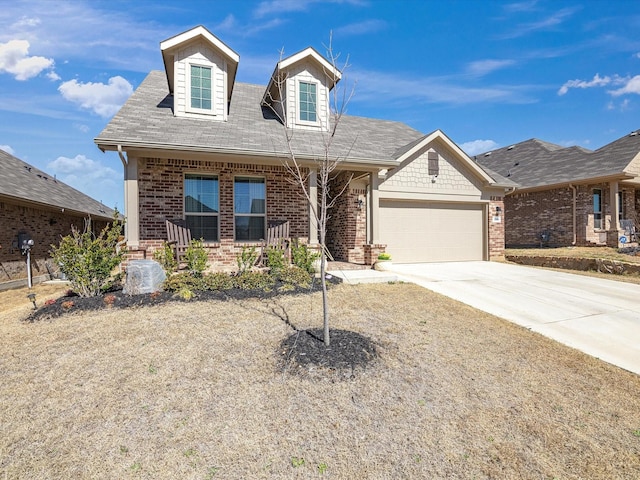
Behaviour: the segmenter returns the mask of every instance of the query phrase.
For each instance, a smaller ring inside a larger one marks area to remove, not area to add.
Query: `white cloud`
[[[86,157],[85,155],[77,155],[73,158],[61,156],[51,162],[46,166],[49,172],[55,174],[58,179],[110,207],[116,206],[117,200],[120,197],[122,185],[122,174],[114,169],[99,162]]]
[[[84,133],[88,133],[90,129],[88,125],[75,123],[73,124],[74,128],[75,128]]]
[[[23,17],[12,25],[12,28],[19,29],[25,27],[35,27],[39,25],[40,25],[41,21],[39,18],[35,17],[29,17],[23,16]]]
[[[14,149],[11,146],[7,145],[0,145],[0,150],[3,150],[11,155],[14,155],[15,153]]]
[[[472,74],[481,76],[486,75],[494,71],[508,67],[516,63],[514,60],[500,60],[488,59],[472,62],[467,67],[467,71]]]
[[[640,94],[640,75],[637,75],[629,79],[622,79],[625,83],[621,88],[607,92],[614,96],[618,96],[626,94]]]
[[[96,83],[90,82],[84,83],[73,80],[63,82],[58,89],[64,98],[69,101],[78,105],[82,108],[90,110],[99,115],[106,118],[115,114],[133,92],[133,87],[127,80],[120,76],[109,78],[108,84],[97,82]]]
[[[478,87],[462,85],[457,77],[428,77],[412,78],[401,71],[393,74],[376,71],[357,70],[353,69],[349,77],[357,82],[357,91],[353,101],[360,103],[377,102],[383,96],[388,103],[399,101],[413,104],[426,102],[456,105],[484,103],[498,103],[521,104],[530,103],[534,100],[525,92],[531,87],[523,86],[482,86]]]
[[[577,7],[574,7],[572,8],[565,8],[561,9],[549,16],[538,21],[518,25],[514,30],[499,37],[503,39],[519,38],[534,32],[553,29],[564,22],[581,8]]]
[[[5,72],[14,75],[15,79],[22,81],[27,80],[36,76],[44,70],[52,68],[54,64],[54,60],[39,56],[28,56],[30,44],[27,40],[11,40],[6,43],[0,43],[0,73]]]
[[[460,145],[460,147],[467,155],[472,156],[492,150],[493,150],[499,146],[499,144],[492,140],[474,140],[472,141],[466,142]]]
[[[588,81],[578,80],[579,79],[567,81],[558,91],[558,95],[565,95],[570,88],[582,88],[582,89],[595,87],[599,87],[608,85],[612,82],[612,78],[608,76],[601,77],[596,73],[592,80]]]
[[[350,24],[335,29],[334,33],[337,35],[347,36],[354,35],[360,35],[378,32],[387,28],[387,22],[377,19],[372,19]]]
[[[364,4],[363,0],[307,0],[303,1],[299,0],[268,0],[260,2],[253,16],[260,17],[274,13],[279,14],[290,12],[306,11],[312,4],[317,3],[347,4],[358,5],[362,5]]]
[[[634,55],[634,56],[639,59],[640,59],[640,52],[639,52]]]
[[[50,71],[46,74],[47,78],[51,80],[52,81],[60,81],[61,79],[61,78],[54,70]]]

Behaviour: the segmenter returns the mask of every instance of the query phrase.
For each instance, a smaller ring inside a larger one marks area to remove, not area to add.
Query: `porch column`
[[[378,244],[380,240],[379,239],[379,181],[378,172],[376,171],[370,173],[369,203],[369,236],[371,244]]]
[[[140,235],[139,234],[139,200],[138,177],[138,159],[134,157],[129,157],[125,170],[125,213],[126,217],[125,232],[128,246],[136,248],[139,246]]]
[[[318,225],[313,211],[317,212],[317,199],[318,195],[317,182],[317,171],[314,169],[310,169],[308,182],[309,182],[308,188],[310,199],[308,212],[309,218],[309,245],[318,245]]]
[[[619,186],[617,181],[611,181],[610,184],[610,200],[611,210],[610,231],[619,231],[619,224],[618,213],[620,209],[618,191],[619,193]]]

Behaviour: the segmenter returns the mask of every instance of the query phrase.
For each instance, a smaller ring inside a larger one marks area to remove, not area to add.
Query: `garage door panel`
[[[441,204],[435,203],[380,200],[380,241],[385,244],[394,261],[398,263],[482,260],[484,256],[484,219],[483,206],[475,204]]]

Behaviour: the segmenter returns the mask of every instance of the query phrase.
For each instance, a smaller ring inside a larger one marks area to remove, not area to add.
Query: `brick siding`
[[[141,250],[130,252],[129,258],[142,258],[145,253],[148,258],[153,258],[154,251],[162,246],[167,237],[165,219],[183,218],[183,183],[184,173],[214,174],[218,176],[220,204],[219,223],[220,241],[205,245],[212,268],[223,270],[233,270],[236,266],[236,258],[243,248],[257,245],[257,242],[234,242],[233,186],[234,176],[239,175],[260,176],[266,179],[266,202],[267,220],[289,220],[291,237],[307,242],[309,236],[308,207],[300,186],[291,182],[291,177],[282,165],[269,166],[209,161],[146,158],[140,160],[138,176],[140,228],[140,240]]]
[[[488,226],[489,254],[490,259],[502,257],[504,256],[505,242],[505,211],[504,198],[500,196],[491,196],[490,199],[488,220],[489,224]],[[494,217],[499,218],[500,222],[494,222]],[[498,207],[501,211],[498,213]]]
[[[335,205],[329,212],[330,217],[327,223],[327,246],[336,261],[342,261],[354,263],[365,263],[366,223],[367,204],[366,199],[366,190],[347,187],[343,194],[338,198]],[[351,172],[343,172],[332,181],[330,187],[330,194],[336,194],[343,190],[346,184],[352,177]],[[359,204],[359,199],[363,201],[362,205]]]
[[[83,230],[85,223],[85,219],[80,217],[68,215],[60,211],[21,206],[4,201],[0,201],[0,257],[0,283],[27,279],[26,257],[22,256],[20,249],[12,246],[17,240],[18,233],[24,232],[30,235],[34,241],[34,245],[31,251],[31,259],[32,273],[33,277],[45,275],[50,276],[57,272],[59,268],[51,261],[50,250],[52,244],[58,245],[62,236],[70,235],[72,226]],[[103,222],[93,222],[92,226],[95,232],[101,230],[107,223]]]
[[[508,247],[525,246],[538,246],[547,244],[551,246],[570,246],[573,241],[573,193],[570,187],[511,195],[505,198],[505,239]],[[576,244],[582,246],[607,245],[607,231],[610,227],[611,215],[609,187],[608,182],[600,184],[580,185],[576,187]],[[624,215],[631,219],[638,210],[638,198],[640,194],[634,189],[621,187],[624,197]],[[602,229],[594,229],[593,202],[593,189],[602,189]],[[549,239],[547,243],[541,241],[542,232],[549,232]]]

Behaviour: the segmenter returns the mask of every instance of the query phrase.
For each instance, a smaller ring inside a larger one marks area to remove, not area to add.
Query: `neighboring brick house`
[[[153,252],[166,241],[165,219],[184,218],[196,238],[204,238],[210,261],[218,268],[232,269],[242,247],[259,244],[270,220],[289,220],[291,235],[311,244],[318,243],[318,230],[299,185],[294,184],[283,163],[288,159],[288,147],[284,139],[285,125],[291,135],[291,147],[308,176],[307,189],[317,198],[317,158],[324,153],[323,143],[330,130],[330,93],[342,74],[311,47],[277,62],[273,76],[265,79],[266,87],[235,82],[240,56],[201,25],[160,43],[165,71],[152,71],[95,140],[99,149],[117,151],[125,168],[126,237],[132,256]],[[387,249],[397,261],[417,261],[483,259],[503,255],[502,197],[512,182],[483,170],[439,130],[426,136],[403,123],[344,115],[335,134],[331,156],[342,156],[330,192],[336,192],[349,182],[330,215],[326,242],[335,260],[372,264],[379,250]]]
[[[50,245],[59,243],[62,236],[70,234],[72,226],[82,229],[87,218],[92,218],[94,229],[102,229],[113,217],[114,211],[97,201],[4,151],[0,150],[1,173],[0,178],[0,289],[24,285],[27,280],[26,260],[18,244],[19,235],[26,235],[35,242],[31,250],[31,261],[33,280],[38,281],[49,279],[58,269],[50,260]]]
[[[630,241],[629,232],[622,227],[627,221],[638,222],[640,210],[640,131],[635,131],[594,151],[574,146],[567,148],[534,139],[476,156],[479,163],[515,181],[519,185],[505,197],[506,221],[506,246],[537,246],[602,245],[617,246],[622,245],[621,240]]]

